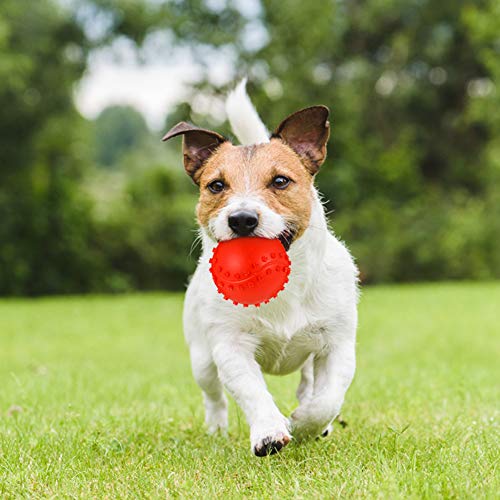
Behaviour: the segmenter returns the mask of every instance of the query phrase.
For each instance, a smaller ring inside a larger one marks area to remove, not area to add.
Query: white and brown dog
[[[270,137],[249,99],[243,81],[228,97],[226,106],[230,124],[242,145],[235,145],[217,133],[181,122],[165,135],[164,140],[183,134],[184,168],[201,190],[196,215],[201,229],[203,252],[186,294],[184,310],[184,330],[190,353],[194,377],[203,391],[207,426],[211,432],[226,430],[228,423],[225,387],[243,411],[249,424],[252,450],[258,456],[274,453],[290,442],[291,434],[298,439],[317,436],[329,430],[331,423],[338,415],[355,370],[355,341],[357,321],[357,269],[347,249],[329,230],[323,207],[314,185],[314,178],[326,156],[326,146],[329,135],[328,108],[315,106],[298,111],[284,120]],[[279,238],[287,249],[291,263],[291,272],[287,286],[275,299],[258,307],[235,306],[218,293],[209,271],[209,260],[218,241],[251,235],[269,238]],[[267,388],[262,372],[279,375],[288,374],[301,368],[301,379],[297,392],[299,404],[289,419],[280,412]]]

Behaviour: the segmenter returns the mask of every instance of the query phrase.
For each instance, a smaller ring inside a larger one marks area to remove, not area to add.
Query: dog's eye
[[[272,186],[277,189],[285,189],[290,184],[291,180],[288,178],[284,176],[277,176],[273,179],[272,184]]]
[[[213,193],[219,193],[223,191],[225,187],[224,181],[216,180],[208,184],[208,189]]]

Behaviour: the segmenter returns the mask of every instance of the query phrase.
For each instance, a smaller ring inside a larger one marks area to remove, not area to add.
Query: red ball
[[[250,305],[259,306],[262,302],[266,303],[280,292],[288,281],[290,270],[290,260],[281,242],[277,239],[269,239],[254,237],[242,237],[221,242],[216,247],[210,260],[211,265],[210,270],[218,290],[226,300],[232,300],[234,304]]]

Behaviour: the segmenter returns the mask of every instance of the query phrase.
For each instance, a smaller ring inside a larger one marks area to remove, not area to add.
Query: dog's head
[[[237,146],[216,132],[198,128],[185,122],[178,123],[164,136],[163,141],[183,134],[183,150],[185,170],[200,188],[200,196],[197,208],[197,217],[200,225],[213,240],[220,241],[242,236],[258,236],[268,238],[279,238],[286,248],[303,234],[309,223],[313,199],[312,183],[315,175],[326,158],[326,146],[329,136],[328,107],[314,106],[297,112],[286,118],[276,129],[268,143],[249,146]]]

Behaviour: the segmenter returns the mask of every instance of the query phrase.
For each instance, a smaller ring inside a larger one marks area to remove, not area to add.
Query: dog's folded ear
[[[312,175],[316,174],[326,158],[326,147],[330,132],[329,113],[329,109],[325,106],[319,105],[306,108],[293,113],[280,123],[270,138],[279,138],[298,154],[306,167]]]
[[[184,166],[186,171],[197,184],[198,182],[200,169],[217,148],[228,139],[217,133],[209,130],[199,128],[186,122],[180,122],[167,132],[161,141],[166,141],[176,136],[183,135],[183,148]]]

